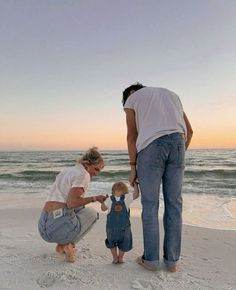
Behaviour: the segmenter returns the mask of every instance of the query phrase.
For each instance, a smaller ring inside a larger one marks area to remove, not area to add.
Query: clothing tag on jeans
[[[63,209],[56,209],[58,210],[54,210],[53,213],[53,218],[55,219],[59,218],[63,216]]]

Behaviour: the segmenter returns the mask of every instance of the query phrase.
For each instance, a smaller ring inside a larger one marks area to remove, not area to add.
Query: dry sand
[[[78,245],[77,261],[73,263],[65,263],[64,256],[55,252],[55,245],[44,242],[39,235],[37,229],[37,223],[42,203],[42,199],[35,199],[33,204],[24,202],[19,196],[14,202],[3,198],[0,209],[0,289],[32,290],[45,288],[54,289],[123,289],[164,289],[168,290],[175,289],[212,289],[217,290],[236,289],[236,231],[230,230],[216,230],[184,225],[183,230],[182,254],[180,262],[180,271],[176,273],[168,273],[162,263],[160,271],[154,272],[147,271],[135,262],[136,257],[142,253],[142,236],[141,219],[137,216],[131,217],[134,246],[133,250],[127,253],[124,258],[125,264],[112,265],[110,252],[104,246],[105,232],[105,214],[100,214],[100,219],[89,233]]]

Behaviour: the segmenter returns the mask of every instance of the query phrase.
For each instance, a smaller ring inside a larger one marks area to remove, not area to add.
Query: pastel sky
[[[194,135],[191,147],[236,147],[236,0],[72,0],[0,0],[0,150],[59,150],[84,149],[96,144],[101,149],[126,149],[126,132],[125,117],[121,103],[122,90],[134,82],[139,81],[148,86],[159,86],[168,88],[179,94],[194,131]]]

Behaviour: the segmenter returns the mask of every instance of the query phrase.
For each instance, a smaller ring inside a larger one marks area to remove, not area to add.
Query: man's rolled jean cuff
[[[144,259],[146,258],[142,257],[144,263],[152,267],[157,270],[160,268],[160,262],[158,260],[152,261],[146,260]]]
[[[168,267],[174,266],[177,265],[179,260],[175,261],[169,261],[164,258],[163,257],[165,265]]]

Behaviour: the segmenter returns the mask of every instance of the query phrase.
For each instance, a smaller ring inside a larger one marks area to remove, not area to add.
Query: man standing
[[[189,147],[193,132],[178,95],[164,88],[152,87],[145,87],[141,84],[137,83],[125,89],[123,93],[123,104],[126,115],[127,133],[127,141],[131,170],[129,180],[132,187],[137,177],[141,191],[142,215],[144,250],[143,255],[137,259],[138,263],[148,270],[154,271],[158,269],[159,261],[159,226],[158,217],[160,185],[162,184],[164,203],[164,214],[163,218],[164,232],[164,241],[163,245],[164,261],[169,271],[176,272],[181,249],[182,215],[182,197],[181,193],[184,171],[185,150]]]

